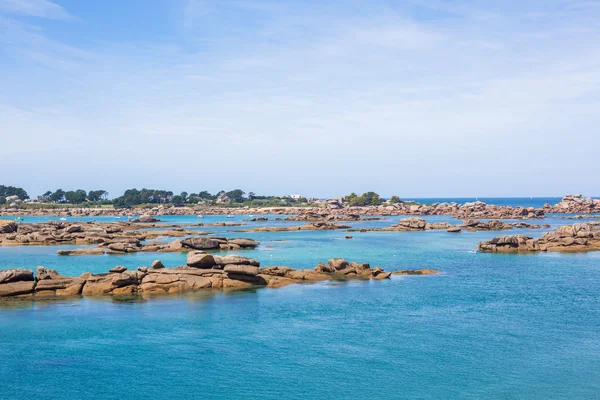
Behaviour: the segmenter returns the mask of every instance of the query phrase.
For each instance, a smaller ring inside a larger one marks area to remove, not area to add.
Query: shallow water
[[[237,253],[259,259],[263,265],[287,265],[297,268],[313,268],[317,262],[336,256],[370,263],[388,269],[434,268],[443,271],[442,275],[395,277],[389,281],[324,283],[230,293],[204,293],[130,301],[92,298],[42,302],[5,302],[0,309],[0,374],[3,378],[0,399],[54,398],[77,399],[82,397],[148,399],[187,397],[226,399],[243,398],[299,399],[303,398],[360,399],[419,398],[470,399],[493,398],[566,398],[597,399],[600,387],[600,253],[509,255],[469,253],[481,241],[501,234],[522,233],[537,237],[546,230],[522,230],[450,234],[443,231],[415,232],[353,232],[351,241],[344,239],[345,231],[320,231],[257,233],[233,233],[229,227],[219,232],[229,237],[252,237],[262,242],[259,249]],[[0,247],[0,268],[47,266],[70,276],[86,271],[104,272],[118,264],[134,268],[160,258],[168,267],[185,263],[185,254],[146,253],[118,256],[57,257],[57,247]],[[388,226],[399,218],[382,221],[362,221],[352,226]],[[533,223],[550,223],[553,227],[574,222],[555,216]],[[189,223],[185,217],[174,217],[176,223]],[[432,221],[450,220],[446,217],[430,217]]]

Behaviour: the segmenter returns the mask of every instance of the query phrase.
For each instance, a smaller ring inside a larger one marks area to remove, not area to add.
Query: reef
[[[97,245],[97,247],[87,247],[69,250],[58,250],[58,255],[85,255],[118,254],[138,252],[183,252],[191,250],[229,250],[252,249],[258,246],[260,242],[244,238],[229,238],[214,236],[204,236],[210,233],[191,230],[186,230],[179,226],[163,227],[167,229],[155,229],[156,225],[150,224],[140,224],[128,222],[112,223],[77,223],[53,222],[34,224],[20,223],[0,220],[0,246],[41,245]],[[173,241],[169,243],[159,242],[148,242],[148,240],[163,237],[186,237],[185,239]]]
[[[508,253],[531,252],[549,251],[556,252],[579,252],[596,251],[600,250],[600,231],[596,224],[587,224],[583,223],[570,226],[564,226],[560,227],[553,232],[546,233],[537,239],[524,235],[513,235],[497,237],[491,240],[479,243],[478,247],[479,251],[489,253]]]
[[[371,280],[389,279],[391,274],[378,267],[373,268],[367,263],[350,262],[340,258],[335,258],[319,264],[312,270],[298,270],[285,266],[272,266],[260,267],[260,262],[254,259],[236,255],[217,256],[198,251],[188,253],[186,265],[166,269],[160,260],[154,261],[151,267],[143,266],[131,271],[123,266],[118,266],[103,274],[84,273],[77,277],[62,276],[54,270],[38,266],[35,271],[26,269],[13,269],[0,271],[0,297],[29,297],[33,298],[79,296],[158,294],[174,294],[206,289],[216,289],[221,290],[254,287],[267,287],[276,288],[297,283],[306,283],[329,280],[346,280],[350,279]]]

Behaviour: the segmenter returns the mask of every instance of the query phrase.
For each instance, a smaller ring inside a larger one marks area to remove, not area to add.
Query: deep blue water
[[[515,255],[470,254],[477,242],[498,235],[492,232],[450,234],[443,231],[417,232],[354,232],[352,241],[343,239],[345,232],[233,233],[234,228],[218,228],[220,235],[254,237],[262,242],[258,249],[241,253],[261,260],[264,265],[287,265],[297,268],[311,268],[330,257],[341,257],[380,265],[389,270],[411,268],[437,268],[444,273],[434,276],[395,277],[389,281],[324,283],[230,293],[204,293],[126,302],[92,298],[43,302],[10,302],[0,308],[0,398],[13,399],[47,398],[156,399],[172,398],[363,399],[413,398],[426,399],[496,399],[517,398],[540,399],[597,399],[600,387],[600,253]],[[102,272],[118,264],[133,268],[159,258],[169,267],[185,263],[185,254],[137,254],[122,256],[57,257],[55,247],[0,247],[0,268],[46,266],[72,276],[85,271]],[[353,226],[387,226],[399,218],[382,221],[362,221]],[[196,217],[165,217],[167,223],[199,222]],[[574,222],[553,216],[543,221],[555,226]],[[447,217],[430,217],[432,221],[453,221]],[[539,236],[544,231],[514,231]]]

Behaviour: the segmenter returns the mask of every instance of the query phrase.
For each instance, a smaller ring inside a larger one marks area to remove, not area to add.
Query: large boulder
[[[0,234],[11,233],[17,232],[18,226],[14,221],[2,220],[0,220]]]
[[[46,268],[42,266],[38,266],[37,268],[36,266],[36,279],[39,281],[43,280],[56,279],[64,278],[63,276],[59,274],[54,270]]]
[[[160,220],[151,215],[146,214],[141,216],[140,216],[138,220],[142,223],[148,223],[159,222]]]
[[[140,249],[139,248],[135,243],[122,242],[118,242],[116,243],[112,243],[107,246],[109,250],[119,253],[120,252],[128,252],[126,253],[136,252]]]
[[[315,268],[315,271],[319,273],[333,273],[335,270],[333,266],[331,265],[320,262]]]
[[[434,230],[447,229],[451,227],[451,225],[447,222],[435,222],[432,224],[427,224],[427,228],[434,229]]]
[[[237,255],[231,254],[232,255],[220,256],[214,256],[215,263],[222,266],[229,265],[250,265],[258,267],[260,266],[260,262],[254,259]]]
[[[250,265],[226,265],[224,268],[224,272],[228,273],[228,275],[231,274],[236,274],[249,275],[254,276],[259,274],[259,267]]]
[[[8,270],[4,270],[0,271],[0,284],[6,283],[17,282],[30,281],[34,281],[34,276],[32,270],[24,269],[10,269]]]
[[[65,229],[65,232],[70,233],[78,233],[83,232],[83,228],[79,225],[71,225]]]
[[[0,284],[0,297],[7,297],[20,295],[24,295],[33,293],[36,283],[32,280],[30,281],[22,281],[3,283]]]
[[[236,239],[232,239],[228,240],[228,244],[238,245],[239,246],[243,248],[253,248],[257,247],[260,243],[257,241],[251,239],[243,238],[234,238]]]
[[[172,273],[164,274],[158,272],[169,271],[165,269],[161,269],[156,271],[153,271],[144,277],[138,290],[143,293],[151,294],[166,293],[173,294],[199,289],[203,289],[221,286],[222,277],[214,277],[191,274],[184,270],[176,271],[180,273]]]
[[[66,277],[59,274],[54,270],[49,269],[42,267],[36,267],[36,277],[38,281],[35,287],[35,297],[50,296],[72,296],[80,294],[85,283],[85,279],[70,277]]]
[[[292,271],[295,269],[285,266],[268,266],[260,269],[260,273],[264,275],[268,275],[281,277],[285,276],[288,272]]]
[[[187,254],[187,259],[186,263],[189,267],[205,269],[211,269],[216,265],[214,257],[201,251],[192,251]]]
[[[427,223],[424,219],[420,218],[408,218],[406,219],[400,220],[398,224],[401,228],[403,228],[407,230],[425,230],[428,224]]]
[[[349,266],[349,264],[345,259],[339,258],[333,258],[335,259],[330,259],[327,261],[329,266],[335,271],[343,270]]]
[[[178,239],[171,242],[166,246],[163,248],[158,249],[158,252],[180,252],[185,251],[186,248],[183,245],[182,240]]]
[[[137,277],[133,275],[124,273],[115,273],[95,275],[87,273],[82,275],[81,278],[86,280],[81,293],[84,295],[103,295],[108,294],[119,295],[134,294],[137,290]],[[140,272],[138,271],[130,271],[133,272]]]
[[[204,237],[195,237],[193,238],[189,238],[182,241],[181,242],[184,247],[193,249],[198,250],[210,250],[219,248],[219,241]]]

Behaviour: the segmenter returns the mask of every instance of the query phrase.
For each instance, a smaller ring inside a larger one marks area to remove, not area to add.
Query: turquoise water
[[[134,301],[92,298],[43,302],[11,302],[0,307],[0,377],[0,398],[13,399],[45,398],[159,399],[179,397],[227,399],[252,398],[283,399],[319,398],[338,399],[440,398],[447,399],[565,398],[596,399],[600,388],[600,253],[515,255],[471,254],[478,242],[498,235],[497,231],[451,234],[441,231],[419,232],[352,232],[353,240],[344,240],[345,232],[313,232],[235,233],[225,227],[219,232],[227,236],[254,237],[262,242],[258,249],[241,253],[261,260],[264,265],[287,265],[297,268],[310,268],[332,256],[381,265],[386,269],[433,268],[443,271],[441,275],[418,277],[395,277],[389,281],[324,283],[230,293],[204,293]],[[159,258],[169,267],[185,263],[185,254],[142,253],[122,256],[57,257],[55,247],[0,247],[0,268],[46,266],[74,276],[84,271],[103,272],[118,264],[133,268]],[[362,221],[352,226],[387,226],[399,218],[383,221]],[[573,222],[553,216],[541,222],[557,226]],[[514,230],[509,233],[542,234],[545,230]],[[170,217],[170,223],[184,223],[192,217]],[[428,220],[458,222],[444,217],[435,217]]]
[[[461,204],[468,202],[481,201],[490,204],[515,207],[519,206],[528,207],[540,208],[547,204],[553,205],[559,202],[563,197],[463,197],[461,198],[406,198],[402,200],[412,200],[420,203],[427,204],[450,202],[455,202]]]

